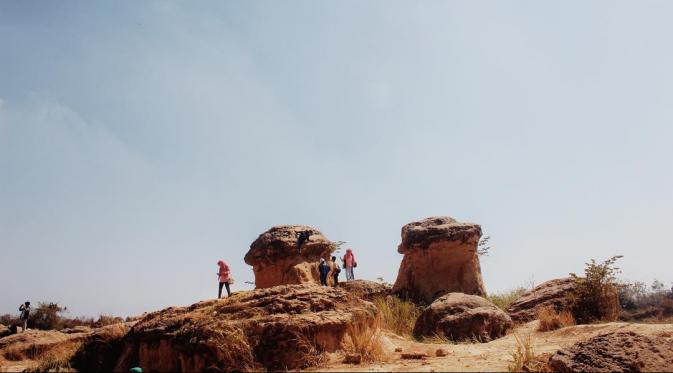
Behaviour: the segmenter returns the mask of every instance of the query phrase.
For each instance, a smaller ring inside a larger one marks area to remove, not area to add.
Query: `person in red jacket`
[[[231,296],[230,287],[230,269],[228,264],[221,260],[217,263],[219,267],[219,272],[217,273],[219,281],[218,299],[221,298],[222,289],[225,285],[228,296]]]
[[[347,249],[346,253],[342,259],[346,273],[346,280],[349,281],[354,280],[354,274],[353,270],[356,266],[358,266],[351,248]]]

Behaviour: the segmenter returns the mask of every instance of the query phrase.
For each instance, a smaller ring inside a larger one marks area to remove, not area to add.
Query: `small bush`
[[[537,317],[539,321],[538,331],[550,331],[555,330],[569,326],[576,325],[575,320],[572,314],[568,311],[564,311],[558,312],[553,308],[549,307],[541,308],[537,313]]]
[[[490,295],[486,298],[493,303],[502,310],[506,311],[509,305],[523,295],[527,290],[525,287],[520,287],[513,289],[499,293]]]
[[[586,263],[585,276],[581,277],[573,273],[569,274],[574,278],[576,285],[575,289],[569,296],[573,306],[573,315],[578,323],[588,323],[599,320],[604,321],[613,321],[618,318],[620,309],[618,293],[619,285],[615,276],[621,271],[615,266],[615,262],[623,256],[615,256],[598,265],[593,259],[588,263]]]
[[[422,312],[422,308],[409,301],[404,301],[397,297],[393,296],[375,298],[374,303],[380,311],[381,317],[381,328],[387,330],[391,331],[398,335],[408,337],[412,335],[416,320]]]
[[[669,298],[666,298],[661,301],[662,316],[666,317],[673,316],[673,299]]]
[[[513,372],[520,372],[524,371],[529,372],[545,372],[550,371],[548,366],[546,357],[541,355],[539,356],[535,354],[530,335],[527,335],[524,339],[520,338],[515,333],[515,337],[517,344],[516,350],[511,354],[512,360],[508,367],[508,371]]]

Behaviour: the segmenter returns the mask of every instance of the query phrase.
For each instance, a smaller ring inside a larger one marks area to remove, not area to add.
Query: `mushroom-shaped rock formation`
[[[273,227],[260,235],[251,245],[249,250],[244,259],[247,264],[253,266],[256,288],[266,288],[279,285],[311,283],[319,284],[318,265],[320,258],[328,258],[336,247],[320,231],[309,226],[299,225],[285,225]]]
[[[414,329],[414,336],[419,338],[425,336],[442,336],[454,341],[473,340],[475,339],[482,342],[487,342],[505,335],[506,331],[511,328],[513,324],[510,317],[491,302],[479,296],[460,293],[450,293],[434,301],[417,319]]]
[[[525,323],[536,319],[538,311],[544,308],[554,308],[557,312],[566,311],[572,311],[572,303],[569,294],[573,292],[576,286],[575,280],[571,277],[548,280],[547,281],[526,292],[508,306],[507,310],[512,320],[518,323]]]
[[[324,352],[334,352],[343,346],[352,330],[374,331],[377,326],[378,309],[371,303],[363,301],[341,289],[310,284],[280,286],[237,293],[227,298],[202,302],[186,307],[172,307],[149,314],[132,327],[123,340],[123,348],[114,358],[115,366],[106,365],[78,366],[81,370],[127,371],[134,366],[139,366],[148,371],[249,371],[298,369],[308,367]]]
[[[469,223],[461,223],[450,217],[432,217],[405,225],[401,230],[402,242],[398,248],[398,252],[404,255],[393,290],[393,292],[403,297],[428,304],[446,293],[455,292],[485,296],[479,260],[477,250],[478,243],[482,233],[480,225]]]

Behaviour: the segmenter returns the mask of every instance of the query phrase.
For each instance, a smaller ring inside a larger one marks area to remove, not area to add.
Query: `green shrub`
[[[598,264],[593,259],[588,263],[586,263],[585,276],[581,277],[573,273],[569,274],[574,278],[576,285],[575,289],[569,296],[573,306],[573,315],[578,323],[589,323],[595,321],[613,321],[618,318],[620,309],[618,293],[620,287],[615,276],[620,272],[619,268],[615,266],[615,262],[623,256],[614,256],[603,262]]]

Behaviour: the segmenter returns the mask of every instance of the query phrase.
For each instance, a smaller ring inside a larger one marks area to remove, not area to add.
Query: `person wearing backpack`
[[[320,277],[320,281],[321,285],[326,286],[327,286],[327,278],[330,271],[330,268],[325,261],[325,259],[321,258],[320,263],[318,267]]]
[[[27,325],[30,314],[30,303],[31,302],[27,301],[19,307],[19,311],[21,312],[20,316],[20,320],[21,320],[23,325],[23,329],[22,332],[25,332],[27,328]]]
[[[338,284],[338,277],[341,271],[340,267],[336,261],[337,257],[333,256],[331,258],[331,273],[333,281],[333,285],[335,288]]]
[[[218,299],[221,298],[223,285],[226,287],[227,295],[231,296],[230,286],[231,278],[230,269],[228,265],[223,260],[218,261],[219,270],[217,274],[219,282]]]
[[[343,264],[344,262],[344,267],[346,271],[346,280],[349,281],[354,280],[354,274],[353,269],[358,266],[351,248],[350,248],[348,249],[347,249],[346,253],[342,259]]]

